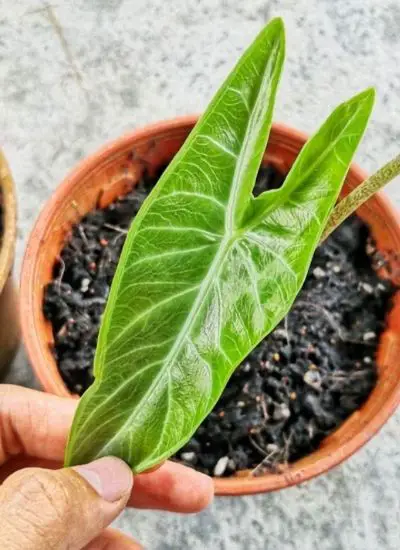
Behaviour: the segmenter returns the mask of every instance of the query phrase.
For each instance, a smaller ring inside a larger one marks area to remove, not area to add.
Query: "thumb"
[[[36,468],[29,468],[18,472],[9,477],[0,488],[0,547],[12,550],[28,548],[32,550],[46,549],[53,550],[79,550],[100,534],[103,529],[115,519],[125,506],[130,495],[133,483],[133,475],[128,466],[118,458],[102,458],[87,465],[54,471]]]

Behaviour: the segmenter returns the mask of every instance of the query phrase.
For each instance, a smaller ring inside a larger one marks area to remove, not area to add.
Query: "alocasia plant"
[[[368,90],[339,106],[302,150],[281,188],[253,197],[252,190],[268,139],[275,96],[284,58],[284,29],[280,19],[275,19],[263,30],[237,64],[135,218],[127,238],[112,286],[99,336],[95,361],[95,382],[81,399],[74,421],[66,454],[66,465],[81,463],[106,455],[122,457],[136,473],[146,470],[173,454],[188,440],[217,401],[233,371],[254,346],[272,330],[288,311],[303,283],[314,252],[336,200],[353,155],[362,136],[373,105],[374,91]]]

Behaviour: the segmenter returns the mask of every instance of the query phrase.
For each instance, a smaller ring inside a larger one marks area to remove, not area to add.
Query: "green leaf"
[[[71,432],[65,460],[66,465],[83,463],[105,455],[121,456],[137,473],[148,469],[170,456],[188,440],[219,398],[231,374],[249,352],[286,314],[301,287],[328,216],[335,202],[353,154],[364,131],[373,104],[373,92],[369,90],[339,107],[301,152],[283,187],[254,199],[251,193],[267,141],[276,89],[284,58],[284,36],[282,22],[274,19],[261,33],[239,62],[141,209],[131,228],[117,269],[100,332],[95,363],[95,381],[80,401]]]

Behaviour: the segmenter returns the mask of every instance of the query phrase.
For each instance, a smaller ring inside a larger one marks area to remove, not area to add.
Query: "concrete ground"
[[[378,99],[373,118],[357,159],[367,170],[373,170],[400,150],[400,4],[398,0],[49,0],[48,4],[34,0],[0,0],[0,144],[9,160],[17,184],[19,199],[19,232],[16,273],[17,277],[26,239],[39,210],[68,171],[87,154],[126,131],[152,121],[201,111],[244,47],[271,16],[282,15],[287,27],[287,61],[274,118],[311,132],[338,102],[371,84],[377,87]],[[273,494],[235,499],[217,499],[209,510],[192,517],[128,510],[117,520],[116,525],[139,538],[147,548],[158,550],[178,549],[359,550],[396,550],[400,543],[400,413],[396,414],[373,441],[339,468],[303,486]],[[28,385],[35,384],[22,350],[7,380]],[[400,205],[400,189],[397,181],[388,188],[389,195]]]

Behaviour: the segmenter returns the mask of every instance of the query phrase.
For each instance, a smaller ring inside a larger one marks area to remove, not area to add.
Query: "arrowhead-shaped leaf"
[[[281,189],[264,193],[255,200],[251,193],[268,138],[275,94],[284,58],[284,34],[281,20],[274,20],[261,33],[239,62],[141,209],[130,230],[110,293],[99,337],[95,363],[95,382],[81,399],[71,431],[65,465],[83,463],[104,455],[113,455],[123,458],[137,473],[146,470],[170,456],[186,442],[217,401],[233,371],[250,351],[287,313],[302,285],[313,253],[337,196],[354,152],[364,131],[373,104],[373,92],[369,90],[340,106],[303,149]]]

